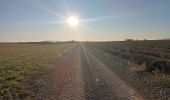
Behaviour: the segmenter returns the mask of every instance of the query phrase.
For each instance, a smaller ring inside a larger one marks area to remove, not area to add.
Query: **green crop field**
[[[8,98],[13,96],[21,98],[23,98],[35,92],[36,88],[34,88],[40,86],[44,83],[42,82],[45,81],[46,77],[44,72],[48,71],[55,62],[56,58],[62,56],[75,46],[77,45],[73,43],[65,43],[63,44],[0,44],[0,94],[2,98],[8,97]],[[40,72],[44,71],[43,74]]]

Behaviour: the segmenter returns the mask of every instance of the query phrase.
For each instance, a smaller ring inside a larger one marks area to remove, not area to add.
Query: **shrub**
[[[153,62],[151,67],[147,70],[152,71],[158,70],[161,74],[162,73],[166,74],[170,73],[170,62],[165,60],[158,60]]]

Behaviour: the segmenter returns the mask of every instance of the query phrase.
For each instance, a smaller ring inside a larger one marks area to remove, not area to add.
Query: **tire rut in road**
[[[87,51],[84,47],[81,51],[81,58],[82,62],[83,76],[85,84],[86,99],[89,100],[143,100],[143,98],[134,90],[127,85],[126,86],[125,82],[120,79],[114,72],[109,69],[98,59],[89,51]]]
[[[48,100],[85,100],[84,93],[84,85],[82,75],[82,70],[80,66],[80,51],[79,46],[71,51],[65,56],[62,58],[57,60],[55,66],[53,70],[53,74],[51,75],[51,79],[49,81],[49,89],[48,89],[50,94]]]

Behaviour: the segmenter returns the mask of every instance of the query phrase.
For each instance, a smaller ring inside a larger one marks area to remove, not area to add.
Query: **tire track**
[[[121,79],[113,70],[111,70],[96,57],[95,57],[91,51],[87,49],[81,44],[81,45],[77,47],[71,51],[65,56],[57,60],[55,65],[50,79],[49,78],[48,87],[48,94],[47,98],[44,99],[46,100],[143,100],[143,99],[135,90],[130,87],[122,80]],[[120,67],[118,66],[120,65],[116,65],[116,62],[114,66]]]
[[[84,85],[82,77],[82,70],[80,66],[81,61],[80,60],[80,51],[79,47],[78,47],[74,49],[68,54],[62,58],[57,60],[57,61],[53,70],[53,74],[50,76],[52,76],[49,82],[49,86],[50,88],[48,89],[50,94],[47,99],[54,100],[85,100],[84,93]]]
[[[89,100],[143,100],[143,99],[135,90],[130,87],[122,80],[121,79],[118,75],[108,68],[88,50],[83,47],[82,46],[81,54],[83,74],[83,76],[85,84],[86,99]],[[120,66],[114,65],[115,66],[119,67]]]

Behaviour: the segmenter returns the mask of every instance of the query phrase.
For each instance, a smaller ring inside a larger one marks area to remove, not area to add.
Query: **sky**
[[[96,41],[116,41],[123,40],[128,38],[139,39],[163,39],[170,38],[170,0],[0,0],[0,42],[10,42],[34,41],[57,40],[61,41],[68,40]],[[76,16],[80,21],[77,27],[72,27],[67,24],[66,21],[70,16]]]

